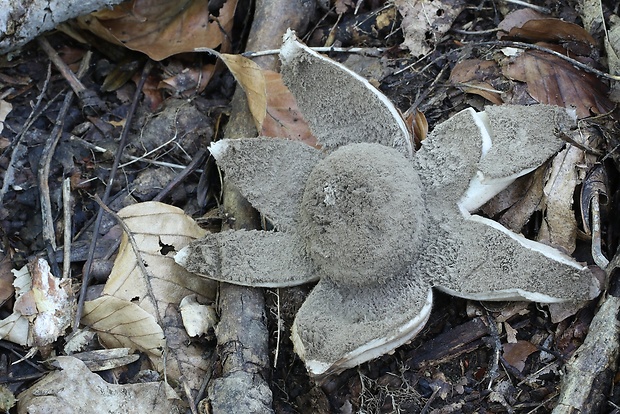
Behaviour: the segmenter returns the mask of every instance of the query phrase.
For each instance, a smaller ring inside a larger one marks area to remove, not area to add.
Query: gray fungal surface
[[[505,105],[480,113],[468,108],[436,127],[414,155],[396,110],[385,97],[338,64],[311,51],[288,34],[282,52],[284,77],[324,146],[323,152],[292,141],[263,138],[220,141],[212,146],[212,153],[228,178],[254,206],[272,220],[277,231],[233,231],[209,234],[205,239],[196,241],[177,255],[177,261],[191,271],[216,280],[245,285],[283,287],[319,280],[296,316],[291,335],[296,352],[303,359],[310,374],[318,377],[336,373],[391,351],[409,340],[422,329],[430,314],[434,287],[456,296],[485,300],[580,301],[594,298],[601,289],[588,268],[549,246],[528,240],[493,221],[473,214],[481,204],[554,154],[565,144],[555,136],[555,130],[570,127],[571,121],[563,109],[542,105],[527,108]],[[364,112],[371,112],[360,121],[350,119]]]
[[[300,229],[306,240],[309,254],[321,276],[340,284],[366,286],[406,271],[407,265],[418,255],[424,236],[425,207],[421,192],[420,180],[411,162],[395,150],[379,144],[351,144],[340,148],[318,163],[312,171],[306,183],[301,207],[302,221]]]

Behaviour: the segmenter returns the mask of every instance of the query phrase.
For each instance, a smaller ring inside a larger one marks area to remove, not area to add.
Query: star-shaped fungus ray
[[[280,56],[282,63],[281,73],[283,81],[295,97],[304,97],[296,102],[307,120],[313,133],[326,150],[332,150],[343,145],[359,142],[375,142],[398,149],[408,157],[414,152],[407,128],[400,114],[391,102],[364,78],[345,67],[315,52],[298,41],[294,33],[290,31],[285,34]]]
[[[530,240],[507,229],[495,221],[469,213],[479,207],[519,177],[533,170],[562,148],[564,142],[555,136],[557,131],[570,129],[574,121],[563,108],[541,105],[527,107],[506,105],[497,107],[487,107],[485,113],[465,110],[435,128],[414,158],[426,189],[425,199],[429,213],[429,232],[440,235],[417,263],[414,273],[427,275],[435,286],[453,295],[480,300],[529,300],[549,303],[593,298],[599,293],[598,285],[587,268],[550,246]]]
[[[598,295],[599,287],[589,270],[555,249],[527,239],[490,220],[470,213],[517,178],[539,165],[562,146],[552,131],[569,123],[561,110],[542,105],[529,109],[505,106],[480,113],[466,109],[434,129],[419,152],[412,156],[407,133],[395,108],[382,94],[338,64],[307,49],[288,34],[282,50],[283,75],[325,151],[319,151],[291,141],[261,138],[222,141],[212,146],[212,152],[228,178],[255,207],[272,220],[277,231],[235,231],[212,234],[181,251],[176,259],[189,270],[213,279],[251,286],[288,286],[319,280],[298,312],[291,332],[296,353],[303,359],[311,375],[318,377],[336,373],[386,353],[409,341],[426,324],[432,305],[432,288],[437,287],[457,296],[486,300],[525,299],[545,302],[586,300]]]

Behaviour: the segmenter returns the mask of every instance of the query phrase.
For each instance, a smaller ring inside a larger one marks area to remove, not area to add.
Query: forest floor
[[[113,212],[133,204],[155,200],[176,206],[210,230],[218,229],[227,218],[221,214],[220,173],[206,150],[211,142],[222,138],[230,116],[236,79],[213,55],[183,51],[153,61],[141,92],[135,96],[147,55],[153,56],[159,52],[154,46],[134,46],[137,51],[106,43],[73,23],[0,59],[2,133],[0,137],[0,212],[3,259],[0,263],[0,315],[6,322],[16,309],[12,270],[34,263],[32,257],[46,257],[55,276],[69,271],[76,297],[87,293],[79,290],[99,208],[98,195]],[[601,165],[604,182],[600,240],[603,255],[613,262],[601,275],[612,279],[620,224],[616,218],[619,165],[614,81],[549,55],[549,49],[608,74],[620,64],[609,56],[620,36],[610,36],[620,14],[617,2],[603,1],[599,8],[606,27],[589,20],[583,9],[587,2],[534,0],[535,8],[502,1],[431,0],[432,10],[406,9],[402,2],[336,0],[304,11],[305,33],[297,33],[310,46],[337,46],[328,56],[368,79],[389,98],[411,123],[419,140],[436,125],[468,106],[482,111],[485,105],[546,103],[575,108],[586,140],[584,155],[573,166],[580,174],[570,186],[569,236],[555,245],[595,268],[591,237],[583,228],[583,217],[591,214],[581,192],[588,172]],[[270,359],[267,382],[273,394],[273,410],[277,413],[550,413],[559,402],[565,367],[584,341],[601,302],[597,299],[566,310],[535,303],[471,301],[436,292],[432,313],[426,326],[411,342],[386,355],[316,383],[308,375],[289,338],[295,314],[313,286],[264,290]],[[17,365],[33,346],[32,340],[15,344],[4,329],[0,343],[0,381],[16,396],[52,369],[45,359],[64,354],[73,321],[63,327],[66,331],[39,347],[42,352]],[[105,213],[99,229],[87,299],[95,299],[110,275],[122,231],[115,218]],[[253,7],[239,0],[227,36],[207,46],[231,53],[244,52]],[[615,389],[616,369],[614,357],[600,383],[592,387],[592,408],[603,413],[620,411],[620,393]],[[70,82],[52,63],[47,43],[74,72],[92,50],[89,64],[80,80],[87,93],[69,102]],[[124,367],[102,372],[101,377],[112,383],[129,383],[150,365],[145,356]],[[481,212],[496,220],[507,220],[522,212],[510,208],[524,198],[523,192],[505,196],[500,207],[487,204]],[[547,216],[544,208],[532,211],[517,231],[537,241]],[[193,341],[208,361],[217,361],[213,332]],[[67,206],[70,210],[70,267],[63,258]],[[110,186],[110,176],[116,156],[121,165]],[[65,180],[72,198],[67,202],[62,194]],[[205,386],[194,393],[195,403],[204,397]],[[138,105],[128,127],[126,123],[133,105]],[[75,32],[83,33],[85,43],[77,42]],[[121,145],[122,130],[127,129],[126,145]],[[363,47],[362,54],[341,49]],[[213,9],[212,16],[223,16],[224,10]],[[51,211],[40,205],[47,198]],[[544,24],[525,26],[538,19]]]

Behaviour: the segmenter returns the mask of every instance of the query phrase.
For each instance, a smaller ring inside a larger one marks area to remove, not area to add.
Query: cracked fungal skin
[[[394,149],[378,144],[361,143],[348,145],[340,148],[318,163],[309,176],[304,192],[301,210],[301,233],[306,237],[308,253],[322,277],[328,278],[335,283],[362,286],[373,284],[405,272],[408,264],[416,258],[425,235],[424,228],[425,208],[421,193],[421,182],[411,162]]]

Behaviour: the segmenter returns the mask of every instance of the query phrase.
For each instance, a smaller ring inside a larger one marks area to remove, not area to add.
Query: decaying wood
[[[55,0],[35,0],[31,1],[15,0],[0,0],[0,54],[4,54],[20,47],[32,40],[40,34],[52,29],[61,23],[72,18],[121,3],[124,0],[93,0],[77,1]]]
[[[620,249],[606,269],[608,276],[612,282],[608,292],[590,325],[589,331],[584,342],[569,361],[566,366],[566,374],[562,381],[561,392],[558,404],[552,414],[568,414],[606,412],[606,400],[612,386],[612,382],[617,368],[617,360],[620,353],[620,285],[617,280],[616,268],[620,268]]]
[[[220,287],[219,301],[218,305],[221,317],[216,332],[222,371],[220,377],[213,380],[209,388],[208,396],[212,413],[271,413],[272,393],[266,382],[269,363],[268,346],[268,333],[265,322],[265,305],[263,289],[239,286],[222,283]],[[278,48],[287,29],[303,30],[309,18],[308,10],[314,10],[313,1],[307,0],[280,0],[269,2],[257,0],[253,24],[247,45],[248,50],[258,50]],[[237,190],[224,180],[224,209],[226,217],[223,229],[259,228],[258,214],[240,194]],[[237,138],[255,136],[256,132],[243,91],[238,87],[232,102],[232,113],[224,134],[228,138]],[[266,68],[275,69],[278,60],[266,56],[261,63]]]
[[[236,412],[240,413],[271,412],[272,394],[266,380],[269,363],[268,348],[268,331],[266,325],[264,309],[264,298],[262,289],[258,289],[222,283],[220,286],[218,307],[221,318],[215,332],[218,342],[218,352],[221,362],[222,376],[212,381],[209,388],[209,397],[213,413],[223,413]],[[224,209],[226,213],[223,230],[255,229],[259,227],[259,215],[230,183],[224,182]]]
[[[477,317],[460,325],[453,328],[446,332],[439,335],[425,343],[420,347],[412,351],[407,356],[407,364],[416,368],[420,368],[424,366],[435,365],[449,360],[455,358],[464,353],[470,352],[484,344],[482,338],[489,335],[489,329],[482,318]]]

